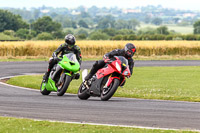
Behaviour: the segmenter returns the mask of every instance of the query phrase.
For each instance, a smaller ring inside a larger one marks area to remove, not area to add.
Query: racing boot
[[[45,73],[43,77],[43,82],[47,82],[50,74],[50,71],[49,71],[45,72]]]
[[[92,74],[90,73],[85,77],[85,81],[88,81],[92,76]]]
[[[92,78],[93,75],[97,72],[96,68],[93,67],[90,72],[85,78],[85,81],[87,81]]]

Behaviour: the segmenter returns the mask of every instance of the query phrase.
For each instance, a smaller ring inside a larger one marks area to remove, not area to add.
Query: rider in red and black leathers
[[[81,65],[82,59],[81,55],[81,51],[79,47],[76,45],[75,44],[76,40],[75,42],[75,37],[71,34],[69,34],[65,36],[65,43],[60,45],[60,46],[53,52],[52,57],[51,59],[50,57],[48,69],[43,78],[43,80],[47,81],[51,70],[55,64],[56,64],[62,59],[60,59],[56,56],[60,53],[61,53],[60,56],[62,58],[64,54],[73,53],[76,55],[77,60],[78,60],[80,65]],[[75,76],[75,79],[77,79],[81,76],[80,75],[78,72]]]
[[[105,59],[103,60],[96,61],[95,63],[94,63],[92,68],[90,72],[85,78],[86,81],[90,79],[98,70],[104,67],[107,61],[111,58],[115,56],[124,56],[128,61],[128,63],[131,74],[132,75],[134,64],[134,59],[133,61],[132,57],[135,53],[136,52],[136,48],[132,43],[128,43],[126,44],[124,49],[117,49],[105,54],[103,58]]]

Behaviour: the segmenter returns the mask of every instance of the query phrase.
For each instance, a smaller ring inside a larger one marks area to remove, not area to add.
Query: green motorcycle
[[[54,66],[51,71],[47,82],[42,81],[40,89],[40,92],[44,95],[48,95],[52,92],[50,91],[56,91],[58,96],[63,96],[66,91],[67,90],[70,83],[74,77],[76,73],[78,73],[80,69],[80,65],[77,59],[75,54],[73,53],[69,53],[62,56],[64,57],[57,63],[59,64],[54,65]]]

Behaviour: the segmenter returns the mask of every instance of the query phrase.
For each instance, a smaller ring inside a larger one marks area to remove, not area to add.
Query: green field
[[[191,67],[135,67],[133,76],[129,79],[127,79],[125,86],[122,88],[119,87],[117,91],[114,96],[119,97],[139,98],[148,99],[153,99],[172,100],[187,101],[200,102],[200,66],[195,66]],[[31,88],[39,89],[40,87],[41,82],[42,78],[42,75],[37,75],[33,76],[21,76],[12,78],[6,82],[9,84]],[[73,80],[70,85],[67,91],[68,93],[72,93],[77,94],[78,89],[80,84],[81,84],[81,79],[77,80]]]
[[[166,26],[167,26],[169,30],[174,30],[176,32],[183,34],[193,34],[193,30],[194,30],[192,25],[190,26],[182,26],[174,25],[170,24],[172,25],[169,24],[167,25],[163,25]],[[143,23],[140,25],[141,26],[136,29],[141,29],[149,27],[153,28],[157,28],[161,26],[162,25],[158,26],[151,24],[145,24]]]
[[[58,122],[40,121],[36,121],[28,119],[21,119],[4,117],[0,117],[0,132],[3,133],[196,133],[191,131],[175,130],[177,131],[171,130],[166,130],[148,129],[130,128],[126,127],[112,126],[89,125],[85,124],[73,124]]]

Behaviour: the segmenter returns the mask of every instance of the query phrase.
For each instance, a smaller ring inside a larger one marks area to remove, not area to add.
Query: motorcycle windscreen
[[[129,68],[128,61],[125,57],[121,56],[117,56],[121,62],[121,69],[122,67],[121,72],[122,74],[125,70],[129,71],[130,71]],[[128,69],[129,70],[127,70],[127,69]]]
[[[79,71],[80,67],[80,65],[77,59],[76,60],[76,55],[72,53],[68,53],[68,54],[63,55],[63,57],[62,61],[59,62],[59,64],[62,68],[70,71],[75,72]]]

